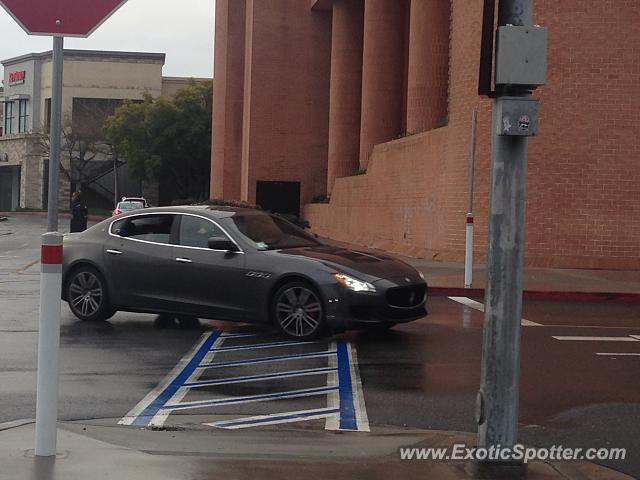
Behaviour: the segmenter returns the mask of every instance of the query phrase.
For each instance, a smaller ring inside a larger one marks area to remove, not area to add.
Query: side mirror
[[[208,238],[208,245],[209,249],[234,252],[238,250],[237,246],[228,238],[224,236],[217,236]]]

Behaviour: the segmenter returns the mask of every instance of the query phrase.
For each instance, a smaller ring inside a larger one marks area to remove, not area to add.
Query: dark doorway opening
[[[2,166],[0,169],[0,211],[15,211],[19,205],[20,185],[20,180],[21,170],[20,166]]]
[[[300,182],[268,181],[257,181],[256,192],[256,203],[264,209],[276,213],[299,216],[300,212]]]

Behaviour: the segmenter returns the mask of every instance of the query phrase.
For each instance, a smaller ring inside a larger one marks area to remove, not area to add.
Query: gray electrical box
[[[519,97],[505,96],[507,97],[497,97],[495,106],[499,120],[496,126],[497,130],[496,134],[502,136],[534,136],[538,134],[539,112],[539,106],[538,99],[534,97]]]
[[[497,47],[496,52],[496,62],[495,85],[520,85],[533,87],[545,84],[547,72],[547,52],[548,34],[547,29],[542,27],[508,26],[500,26],[497,31],[496,36]]]

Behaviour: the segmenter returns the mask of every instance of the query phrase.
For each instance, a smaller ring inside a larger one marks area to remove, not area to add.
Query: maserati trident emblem
[[[409,296],[409,302],[412,306],[414,304],[416,299],[416,295],[415,292],[412,291]]]

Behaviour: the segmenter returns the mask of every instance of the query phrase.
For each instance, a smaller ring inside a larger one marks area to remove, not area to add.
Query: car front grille
[[[410,286],[392,288],[387,291],[387,301],[390,306],[402,308],[411,308],[420,305],[424,299],[426,291],[426,285],[414,285]]]

